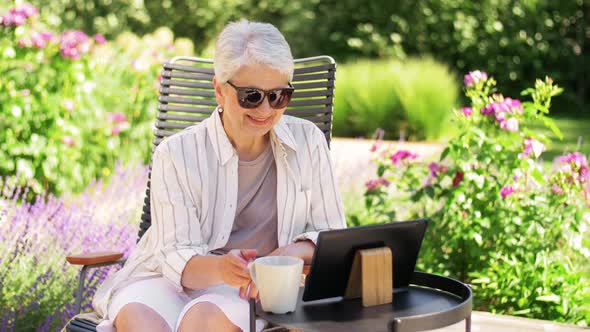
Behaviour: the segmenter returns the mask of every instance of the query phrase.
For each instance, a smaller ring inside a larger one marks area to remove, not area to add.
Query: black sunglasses
[[[289,83],[289,88],[284,88],[268,90],[264,90],[252,87],[238,87],[229,81],[226,82],[237,91],[238,102],[241,107],[251,109],[259,106],[267,96],[270,107],[276,109],[280,109],[286,107],[289,103],[295,88]]]

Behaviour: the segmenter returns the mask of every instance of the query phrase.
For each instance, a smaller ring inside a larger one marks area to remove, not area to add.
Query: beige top
[[[238,161],[238,194],[236,216],[227,244],[218,251],[225,253],[233,249],[257,249],[257,256],[266,256],[278,247],[277,226],[277,187],[276,164],[269,144],[265,151],[253,161]]]

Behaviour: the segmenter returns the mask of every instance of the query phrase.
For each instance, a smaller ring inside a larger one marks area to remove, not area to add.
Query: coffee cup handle
[[[253,261],[251,262],[249,262],[247,266],[248,269],[252,280],[253,280],[255,285],[259,284],[257,282],[256,276],[255,265]]]

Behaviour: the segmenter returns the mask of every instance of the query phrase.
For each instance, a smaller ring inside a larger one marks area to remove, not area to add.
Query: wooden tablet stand
[[[381,247],[379,248],[358,250],[355,255],[351,269],[347,287],[344,298],[349,299],[361,297],[363,306],[368,307],[392,302],[393,277],[392,276],[392,254],[389,247]]]

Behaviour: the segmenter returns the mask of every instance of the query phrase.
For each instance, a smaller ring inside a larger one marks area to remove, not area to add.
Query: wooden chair
[[[163,65],[161,86],[159,92],[159,105],[155,125],[155,136],[153,140],[152,154],[157,145],[165,138],[206,119],[214,110],[217,104],[215,100],[212,80],[214,73],[212,60],[192,57],[176,57]],[[295,92],[285,114],[306,119],[316,124],[324,133],[329,147],[331,136],[336,63],[329,55],[308,58],[296,59],[293,81]],[[82,266],[80,273],[74,311],[79,314],[83,297],[86,274],[89,269],[110,265],[126,263],[121,252],[96,252],[87,254],[70,256],[66,258],[69,263]],[[139,239],[151,225],[150,204],[150,182],[148,177],[146,193],[140,224]],[[66,327],[67,332],[85,332],[96,331],[96,323],[87,319],[75,317]]]

